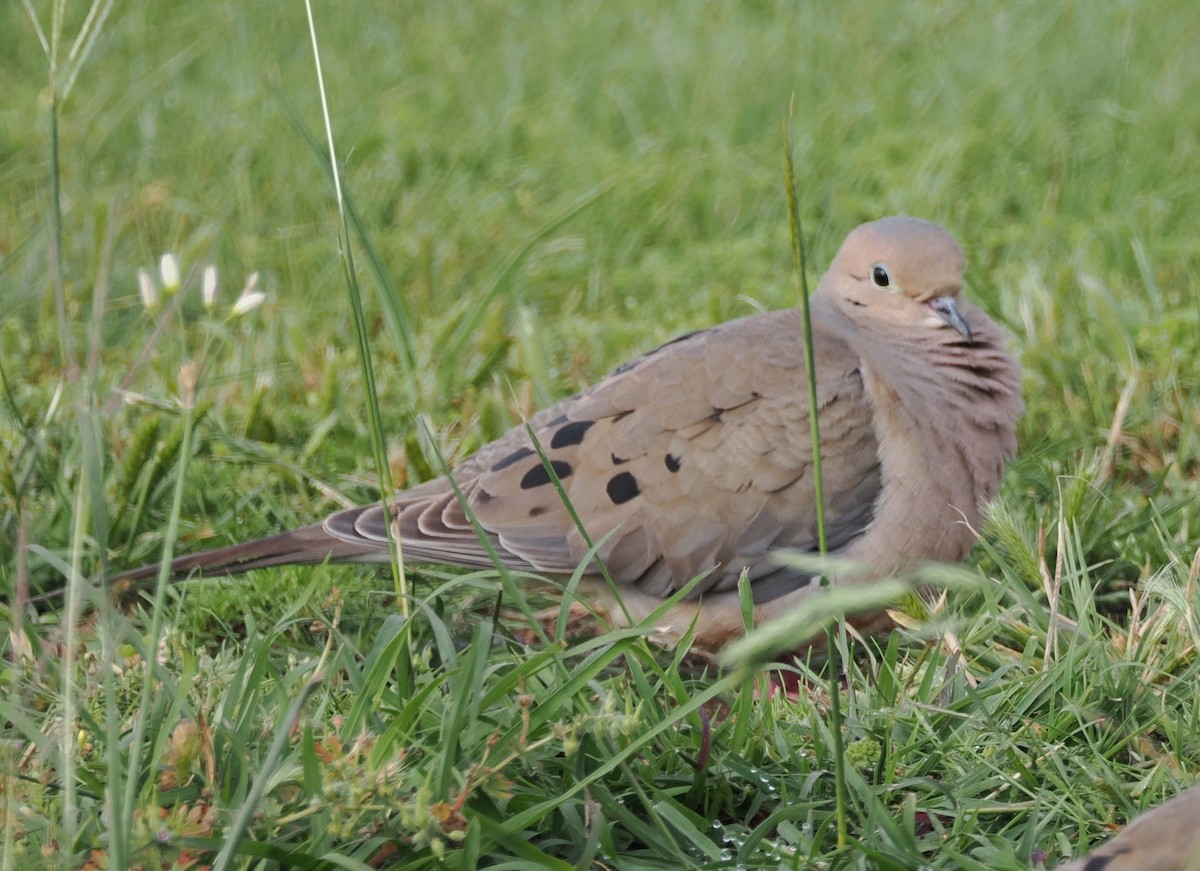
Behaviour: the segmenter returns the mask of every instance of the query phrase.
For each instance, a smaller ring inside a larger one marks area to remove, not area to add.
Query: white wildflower
[[[206,266],[203,272],[202,283],[202,299],[205,309],[211,311],[215,306],[217,297],[218,281],[218,275],[215,266],[211,265]]]
[[[164,292],[169,295],[174,293],[179,289],[180,285],[179,265],[176,256],[170,253],[162,255],[160,262],[160,275],[162,280]]]
[[[239,317],[249,313],[261,306],[266,298],[266,293],[255,291],[250,293],[241,295],[231,308],[231,317]]]
[[[230,316],[234,318],[242,316],[258,308],[266,300],[266,293],[256,290],[259,277],[258,271],[249,276],[239,297],[232,307]]]
[[[139,291],[143,304],[148,311],[152,312],[156,310],[158,306],[158,290],[147,270],[143,268],[138,270],[138,279]]]

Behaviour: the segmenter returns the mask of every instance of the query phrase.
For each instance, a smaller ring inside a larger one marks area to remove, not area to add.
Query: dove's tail
[[[321,523],[234,545],[173,558],[168,570],[168,581],[178,581],[201,575],[210,577],[237,574],[261,568],[291,564],[316,564],[329,562],[387,560],[387,551],[336,538],[325,531]],[[109,577],[108,588],[114,599],[122,600],[152,584],[161,572],[161,563],[152,563]],[[34,600],[58,598],[62,590],[43,595]]]

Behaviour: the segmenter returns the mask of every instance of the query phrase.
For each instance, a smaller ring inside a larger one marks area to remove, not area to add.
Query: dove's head
[[[848,235],[822,281],[822,291],[831,295],[839,308],[853,321],[885,328],[950,327],[971,341],[971,330],[959,311],[958,297],[963,285],[964,261],[962,251],[952,236],[940,226],[926,220],[904,216],[892,216],[861,225]]]

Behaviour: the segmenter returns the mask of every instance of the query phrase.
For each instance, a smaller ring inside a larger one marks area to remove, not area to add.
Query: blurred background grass
[[[1197,444],[1186,419],[1197,327],[1195,218],[1198,111],[1190,52],[1196,15],[1168,3],[971,6],[938,2],[903,12],[862,2],[821,9],[778,3],[696,4],[579,3],[553,13],[537,4],[341,5],[320,21],[334,120],[352,197],[415,324],[417,378],[410,384],[393,364],[396,338],[381,330],[375,343],[388,422],[398,440],[422,411],[469,448],[514,422],[506,379],[529,386],[535,405],[572,391],[636,351],[697,325],[792,303],[781,180],[781,122],[794,102],[797,170],[816,272],[850,226],[883,214],[903,211],[941,221],[961,238],[971,261],[971,292],[1018,336],[1034,396],[1025,429],[1062,461],[1098,443],[1135,361],[1147,370],[1146,406],[1132,410],[1150,450],[1179,447],[1183,465],[1195,464]],[[83,341],[94,269],[105,233],[115,233],[111,304],[103,323],[112,379],[144,328],[133,273],[170,249],[188,265],[215,261],[229,290],[257,270],[274,299],[252,341],[238,342],[217,411],[237,423],[232,393],[266,392],[255,408],[276,439],[298,444],[315,408],[338,413],[319,462],[344,474],[363,461],[358,377],[346,357],[351,332],[332,240],[334,218],[323,167],[290,121],[289,106],[313,129],[320,115],[303,16],[221,3],[203,7],[166,3],[113,15],[63,114],[61,136],[68,296],[77,340]],[[0,161],[6,193],[1,229],[5,364],[13,380],[41,394],[56,380],[53,304],[48,285],[46,64],[20,7],[2,11]],[[445,359],[446,342],[509,257],[568,207],[600,186],[605,190],[582,214],[535,245],[457,357]],[[168,357],[155,367],[166,383],[179,362]],[[1161,408],[1183,430],[1162,436]]]

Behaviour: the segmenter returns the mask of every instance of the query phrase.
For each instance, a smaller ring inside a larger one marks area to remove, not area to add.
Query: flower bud
[[[174,293],[180,288],[180,279],[178,262],[174,254],[168,253],[163,255],[160,260],[160,276],[162,280],[164,292],[169,295]]]
[[[210,311],[215,307],[217,295],[218,281],[218,275],[215,266],[210,264],[204,268],[202,283],[202,301],[205,308]]]
[[[230,315],[235,318],[240,317],[251,312],[261,306],[266,298],[266,294],[260,291],[252,291],[247,293],[245,292],[237,299],[231,309]]]
[[[138,270],[138,281],[139,291],[143,305],[149,312],[153,312],[157,309],[159,300],[158,290],[147,270],[143,268]]]

